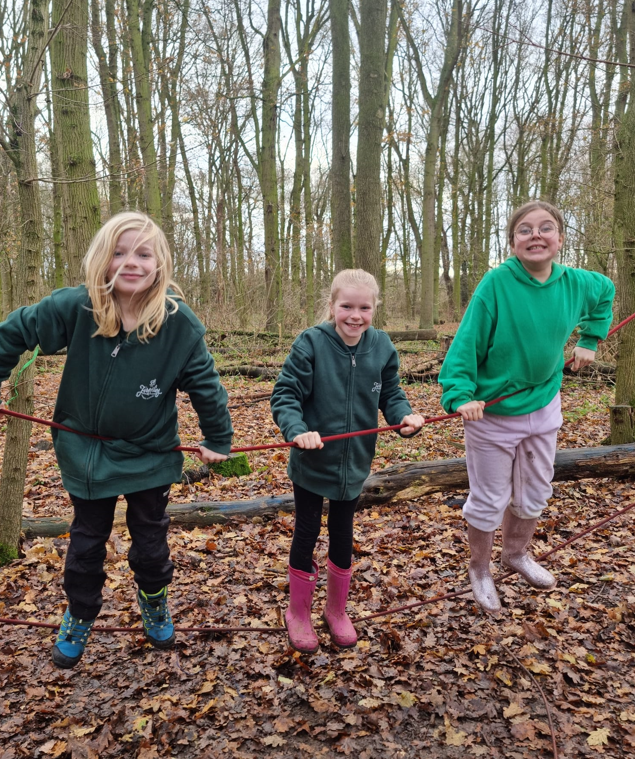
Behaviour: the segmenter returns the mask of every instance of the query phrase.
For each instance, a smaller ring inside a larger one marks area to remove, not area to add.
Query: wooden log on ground
[[[435,330],[431,329],[418,329],[420,330],[400,331],[387,331],[388,335],[393,342],[406,341],[420,341],[437,340],[437,334]]]
[[[281,365],[279,368],[273,368],[253,366],[231,366],[227,367],[216,367],[216,368],[220,376],[233,376],[238,375],[255,378],[260,378],[277,379],[281,369]]]
[[[465,458],[405,463],[387,468],[370,476],[366,481],[359,502],[359,509],[386,504],[392,500],[409,500],[428,494],[468,488],[468,482]],[[559,450],[556,455],[554,481],[572,481],[589,478],[612,478],[635,477],[635,443],[623,445]],[[168,511],[174,524],[193,526],[227,522],[236,517],[249,518],[274,515],[281,511],[289,513],[294,511],[293,495],[287,494],[282,496],[244,501],[202,502],[168,505]],[[64,518],[24,519],[21,526],[27,537],[53,537],[68,533],[70,521]],[[115,523],[123,522],[124,508],[118,509]]]

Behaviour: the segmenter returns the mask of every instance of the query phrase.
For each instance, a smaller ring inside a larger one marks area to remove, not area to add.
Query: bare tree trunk
[[[333,57],[332,62],[332,127],[331,202],[332,242],[335,271],[353,267],[351,231],[350,152],[350,43],[348,21],[349,0],[329,0]]]
[[[56,25],[65,11],[63,22],[51,45],[52,83],[56,139],[64,191],[64,237],[67,263],[66,282],[72,286],[78,285],[82,280],[81,263],[91,241],[100,226],[101,215],[96,179],[96,167],[93,152],[89,110],[87,66],[88,0],[52,0],[52,23]]]
[[[25,57],[18,65],[19,73],[9,104],[13,116],[11,120],[8,134],[2,130],[1,145],[13,163],[17,174],[21,219],[21,241],[16,299],[19,304],[28,305],[37,300],[40,257],[44,238],[39,185],[32,179],[38,176],[35,121],[36,113],[36,95],[40,87],[44,50],[48,24],[48,6],[46,0],[32,0],[25,11],[29,20]],[[0,563],[5,563],[17,557],[21,522],[22,507],[31,425],[15,418],[7,420],[7,427],[0,490]],[[12,403],[13,411],[33,415],[33,386],[34,362],[21,375],[17,398]],[[24,356],[21,365],[29,357]]]
[[[265,256],[265,278],[267,293],[267,306],[266,329],[275,330],[281,318],[279,241],[277,167],[276,154],[278,95],[280,84],[280,0],[268,0],[268,12],[267,29],[264,41],[264,72],[262,90],[262,113],[261,136],[260,177],[264,210]]]
[[[147,213],[160,224],[162,220],[161,197],[158,177],[157,156],[154,138],[150,82],[151,72],[151,44],[153,4],[155,0],[127,0],[128,18],[132,64],[133,64],[139,133],[139,141],[143,162],[145,205]]]

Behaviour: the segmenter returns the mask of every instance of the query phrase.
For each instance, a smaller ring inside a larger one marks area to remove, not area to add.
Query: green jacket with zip
[[[66,347],[67,355],[54,413],[54,421],[81,432],[112,438],[107,441],[53,429],[53,439],[64,487],[71,493],[85,499],[95,499],[138,491],[180,481],[184,454],[172,449],[179,444],[176,399],[177,389],[188,393],[199,420],[205,447],[224,454],[229,452],[233,432],[227,405],[227,397],[204,341],[205,329],[186,304],[180,301],[178,310],[170,314],[158,333],[146,343],[140,343],[135,332],[128,335],[123,331],[115,338],[91,337],[97,328],[86,288],[82,286],[56,290],[37,304],[17,309],[0,326],[0,381],[7,379],[22,353],[39,345],[43,354],[52,354]]]
[[[514,255],[486,274],[474,293],[443,364],[439,379],[443,387],[442,404],[446,412],[453,413],[460,405],[473,400],[487,401],[527,388],[524,392],[489,407],[485,412],[500,415],[523,415],[544,407],[555,397],[561,386],[564,363],[563,349],[574,328],[579,327],[578,346],[596,351],[598,340],[606,338],[612,319],[612,306],[615,290],[612,280],[600,274],[553,263],[551,276],[544,284],[534,278]]]
[[[298,435],[308,431],[318,431],[322,437],[377,427],[379,409],[389,425],[399,424],[412,410],[400,385],[398,353],[386,333],[370,327],[363,333],[358,344],[349,348],[329,321],[302,332],[295,341],[275,385],[271,399],[273,417],[286,441],[291,441]],[[321,450],[290,449],[288,473],[292,481],[310,491],[334,500],[351,500],[358,496],[369,473],[375,449],[377,435],[373,434],[326,443]]]

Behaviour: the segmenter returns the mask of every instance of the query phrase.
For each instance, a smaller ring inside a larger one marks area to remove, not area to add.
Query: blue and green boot
[[[82,656],[95,620],[84,620],[73,617],[67,606],[52,652],[52,658],[55,665],[61,668],[70,668],[76,665]]]
[[[147,639],[155,648],[166,649],[171,647],[175,641],[174,627],[167,602],[168,590],[167,586],[154,594],[147,594],[139,588],[137,596],[142,618],[144,632]]]

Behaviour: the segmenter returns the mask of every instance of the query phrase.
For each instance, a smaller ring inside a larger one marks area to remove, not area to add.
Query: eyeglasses
[[[520,240],[526,240],[532,237],[534,230],[537,229],[540,237],[547,239],[552,237],[557,233],[557,228],[552,222],[546,222],[537,227],[532,227],[527,224],[521,224],[514,232],[515,237]]]

